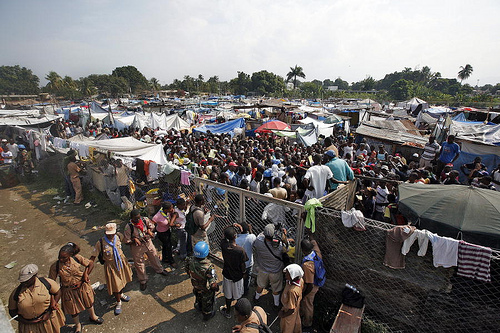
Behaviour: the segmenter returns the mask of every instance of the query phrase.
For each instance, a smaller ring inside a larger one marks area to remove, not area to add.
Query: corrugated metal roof
[[[406,123],[403,124],[401,121],[379,120],[371,121],[364,122],[356,129],[356,133],[362,135],[382,140],[393,142],[398,144],[402,144],[406,142],[411,142],[423,144],[424,146],[428,139],[419,135],[413,134],[418,131],[414,126],[410,126]],[[414,127],[410,129],[407,127]]]

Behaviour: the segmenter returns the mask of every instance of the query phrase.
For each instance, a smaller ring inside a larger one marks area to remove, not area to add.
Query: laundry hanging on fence
[[[491,282],[490,271],[490,264],[492,251],[491,248],[484,247],[468,243],[464,241],[460,241],[458,247],[458,268],[457,275],[485,282]]]
[[[405,256],[401,252],[403,242],[411,236],[415,230],[415,226],[410,226],[397,226],[387,231],[386,238],[386,251],[383,264],[391,268],[396,269],[401,269],[405,268]]]
[[[426,230],[415,230],[404,242],[401,251],[403,255],[406,255],[409,251],[414,242],[418,239],[419,250],[417,254],[419,256],[425,256],[428,247],[429,237],[430,232]]]
[[[433,250],[433,263],[435,267],[443,266],[444,268],[448,268],[453,266],[457,266],[458,253],[458,249],[459,241],[448,237],[443,237],[436,235],[438,234],[429,233],[428,236],[431,242]]]
[[[364,224],[364,216],[362,212],[353,208],[351,210],[347,211],[342,211],[342,223],[343,223],[345,227],[350,228],[354,227],[354,229],[358,231],[362,231],[366,230]]]
[[[190,180],[189,178],[191,174],[192,173],[186,170],[181,170],[180,173],[181,184],[184,185],[190,185]]]
[[[304,208],[307,213],[305,223],[305,227],[310,229],[313,234],[315,231],[315,211],[316,207],[322,207],[322,204],[318,199],[314,198],[310,199],[305,203]]]

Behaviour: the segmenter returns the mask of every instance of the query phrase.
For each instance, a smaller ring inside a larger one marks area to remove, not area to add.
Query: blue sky
[[[277,0],[217,1],[185,0],[181,1],[157,0],[76,0],[70,1],[48,0],[0,0],[0,65],[21,65],[31,69],[42,79],[50,70],[76,78],[93,74],[110,74],[115,67],[134,64],[147,78],[156,77],[163,85],[185,75],[210,77],[217,74],[221,80],[233,79],[239,70],[250,74],[264,69],[283,76],[296,64],[302,66],[308,80],[340,77],[349,82],[360,81],[369,75],[379,80],[387,73],[401,70],[405,67],[420,68],[427,65],[444,77],[455,78],[460,66],[471,64],[475,70],[467,82],[472,85],[500,82],[500,38],[500,0],[457,1],[321,0]]]

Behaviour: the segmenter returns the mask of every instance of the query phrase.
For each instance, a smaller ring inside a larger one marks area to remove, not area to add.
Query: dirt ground
[[[38,179],[35,183],[27,186],[21,185],[7,189],[0,189],[0,251],[1,255],[0,298],[6,307],[9,295],[16,288],[19,269],[25,264],[34,263],[39,266],[40,275],[46,276],[50,266],[57,258],[59,248],[69,241],[77,243],[82,249],[82,256],[90,257],[92,247],[103,234],[101,227],[114,218],[105,208],[106,201],[99,202],[97,207],[87,209],[83,206],[66,205],[53,197],[57,195],[63,196],[62,191],[49,187],[47,179]],[[179,268],[170,272],[168,277],[161,276],[148,269],[149,277],[148,289],[144,292],[139,291],[139,286],[134,273],[134,281],[126,287],[125,292],[133,299],[128,303],[124,303],[122,315],[115,316],[113,312],[114,306],[113,298],[108,295],[106,290],[96,291],[96,313],[104,318],[105,323],[100,326],[89,324],[88,314],[84,312],[81,317],[84,332],[157,332],[231,332],[231,327],[236,324],[234,318],[226,319],[219,313],[208,322],[202,321],[201,316],[193,307],[194,299],[190,282],[183,269]],[[99,281],[104,284],[104,278],[102,266],[98,262],[90,277],[92,283]],[[265,295],[262,300],[262,306],[267,309],[271,309],[271,295]],[[67,325],[61,332],[72,332],[72,321],[68,316]],[[217,310],[224,303],[224,297],[219,292],[216,305]],[[16,265],[11,270],[3,266],[15,261]],[[277,313],[273,310],[269,314],[270,320],[274,319]],[[124,229],[124,222],[119,220],[119,231]],[[219,280],[222,280],[221,269],[217,267]],[[276,323],[272,331],[279,330]],[[124,251],[130,258],[128,249]],[[43,173],[38,177],[45,177]],[[17,324],[13,321],[15,329]]]

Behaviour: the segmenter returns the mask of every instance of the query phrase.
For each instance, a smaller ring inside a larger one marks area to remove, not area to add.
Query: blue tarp
[[[242,118],[238,118],[240,119],[237,119],[220,124],[210,125],[206,125],[199,127],[193,129],[194,132],[200,132],[205,133],[209,131],[214,134],[227,133],[233,132],[235,128],[244,128],[245,126],[245,120]]]
[[[459,182],[466,182],[467,179],[463,172],[461,172],[460,167],[461,165],[474,162],[474,158],[479,156],[482,158],[482,162],[487,168],[488,173],[491,174],[494,169],[500,164],[500,156],[494,155],[482,155],[474,154],[463,152],[461,152],[457,160],[452,164],[454,165],[453,169],[459,171]]]

